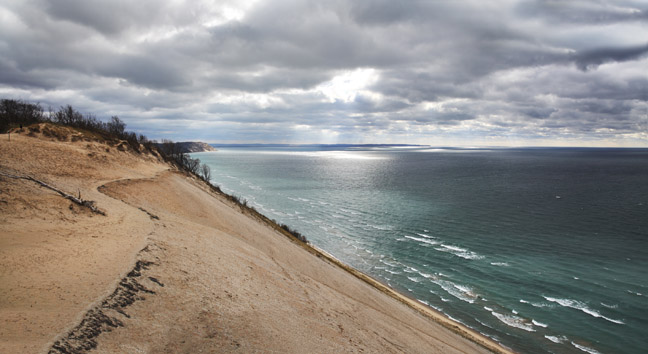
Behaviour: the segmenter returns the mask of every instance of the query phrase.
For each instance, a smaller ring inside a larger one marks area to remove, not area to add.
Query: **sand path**
[[[71,327],[83,314],[114,289],[120,278],[132,268],[136,254],[146,243],[146,236],[154,230],[147,216],[97,191],[97,187],[107,181],[126,176],[137,177],[152,175],[169,167],[136,158],[127,153],[112,149],[106,153],[106,146],[92,142],[64,143],[12,134],[11,142],[0,138],[0,170],[19,175],[29,175],[52,184],[71,194],[81,193],[83,198],[96,201],[98,206],[109,212],[106,217],[94,214],[29,181],[0,178],[0,353],[31,353],[40,351],[60,333]]]

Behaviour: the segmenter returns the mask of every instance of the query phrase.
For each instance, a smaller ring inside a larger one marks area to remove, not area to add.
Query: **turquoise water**
[[[191,154],[212,167],[212,182],[232,194],[243,197],[265,215],[300,231],[315,245],[402,292],[517,351],[528,353],[646,353],[648,340],[648,150],[594,149],[525,149],[477,150],[373,147],[230,147],[214,152]]]

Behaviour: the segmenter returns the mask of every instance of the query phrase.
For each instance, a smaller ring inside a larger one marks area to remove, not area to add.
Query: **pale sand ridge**
[[[83,199],[94,200],[107,215],[103,217],[77,207],[54,193],[23,180],[0,179],[0,353],[47,352],[56,341],[62,345],[81,321],[90,317],[108,319],[98,327],[105,330],[95,336],[96,352],[106,353],[289,352],[371,352],[482,353],[490,351],[435,322],[443,322],[497,351],[504,349],[408,299],[391,297],[350,269],[345,270],[325,255],[309,250],[211,190],[202,182],[174,171],[153,157],[138,155],[96,142],[63,142],[14,134],[10,143],[0,137],[0,171],[37,177],[73,194],[80,190]]]

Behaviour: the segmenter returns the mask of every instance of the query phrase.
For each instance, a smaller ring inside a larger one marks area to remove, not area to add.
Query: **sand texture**
[[[139,154],[103,142],[91,141],[71,130],[54,137],[28,131],[0,136],[0,172],[16,176],[30,176],[89,201],[107,215],[99,215],[30,180],[0,177],[0,353],[79,352],[115,353],[318,352],[485,353],[504,349],[410,300],[398,296],[349,269],[286,236],[257,215],[242,209],[198,180],[177,171],[153,156]]]

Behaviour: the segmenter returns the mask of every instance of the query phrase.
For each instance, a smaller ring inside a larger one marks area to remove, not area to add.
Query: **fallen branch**
[[[94,201],[84,200],[80,198],[80,190],[79,192],[79,196],[78,198],[72,195],[66,193],[42,181],[36,179],[30,176],[20,176],[8,174],[1,172],[0,171],[0,175],[6,177],[16,179],[23,179],[32,181],[44,187],[56,192],[65,198],[81,206],[89,208],[92,212],[103,215],[107,215],[103,211],[97,208]]]

